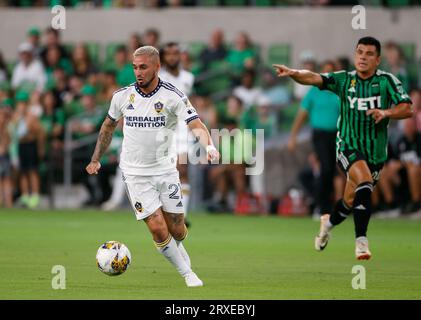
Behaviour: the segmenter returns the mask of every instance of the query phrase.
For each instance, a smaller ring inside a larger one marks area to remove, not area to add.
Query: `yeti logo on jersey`
[[[163,108],[163,104],[160,102],[158,102],[154,104],[154,107],[156,112],[159,113],[161,112]]]
[[[353,109],[357,106],[357,110],[362,111],[366,111],[369,109],[381,108],[381,97],[379,96],[374,96],[367,98],[361,98],[347,96],[350,106],[350,108]]]
[[[143,212],[143,208],[140,202],[136,202],[135,205],[134,204],[136,210],[140,213],[141,213]]]

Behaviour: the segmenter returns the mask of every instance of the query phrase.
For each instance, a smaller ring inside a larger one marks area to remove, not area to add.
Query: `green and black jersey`
[[[321,74],[323,81],[322,89],[330,90],[339,96],[341,103],[340,114],[337,126],[338,130],[337,139],[337,153],[346,149],[356,150],[362,153],[365,157],[367,161],[373,164],[377,164],[385,162],[387,158],[388,132],[387,131],[389,119],[385,119],[376,125],[374,119],[370,116],[366,115],[367,110],[376,108],[379,109],[388,109],[393,105],[405,102],[411,103],[410,98],[403,88],[401,82],[392,74],[379,70],[371,77],[367,79],[360,79],[355,70],[351,72],[341,71],[331,73]]]

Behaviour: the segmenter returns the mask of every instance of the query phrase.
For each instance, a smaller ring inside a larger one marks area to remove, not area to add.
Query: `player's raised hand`
[[[293,75],[295,70],[291,69],[284,65],[272,64],[274,65],[272,65],[276,72],[278,77],[282,77],[289,76]]]
[[[101,165],[99,161],[91,161],[86,168],[86,170],[90,175],[94,174],[96,175],[100,169],[101,167]]]
[[[371,109],[366,112],[366,114],[369,116],[373,116],[371,117],[375,120],[375,124],[377,124],[381,121],[387,117],[386,112],[385,110],[377,109]]]

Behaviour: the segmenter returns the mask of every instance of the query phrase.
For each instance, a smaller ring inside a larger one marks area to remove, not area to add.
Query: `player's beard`
[[[141,88],[148,88],[149,86],[156,77],[156,75],[154,75],[148,82],[141,84],[138,82],[137,81],[137,85]]]

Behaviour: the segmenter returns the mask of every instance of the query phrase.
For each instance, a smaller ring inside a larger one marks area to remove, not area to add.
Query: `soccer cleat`
[[[326,223],[329,219],[330,214],[325,214],[320,217],[320,230],[319,234],[315,237],[315,248],[317,251],[321,251],[327,246],[330,236],[329,231],[326,225]]]
[[[185,281],[187,286],[190,287],[198,287],[203,286],[203,283],[194,272],[189,272],[185,277]]]
[[[363,237],[358,237],[356,240],[356,247],[355,251],[356,257],[358,260],[369,260],[371,257],[371,253],[368,247],[368,240],[367,238],[362,236]]]

